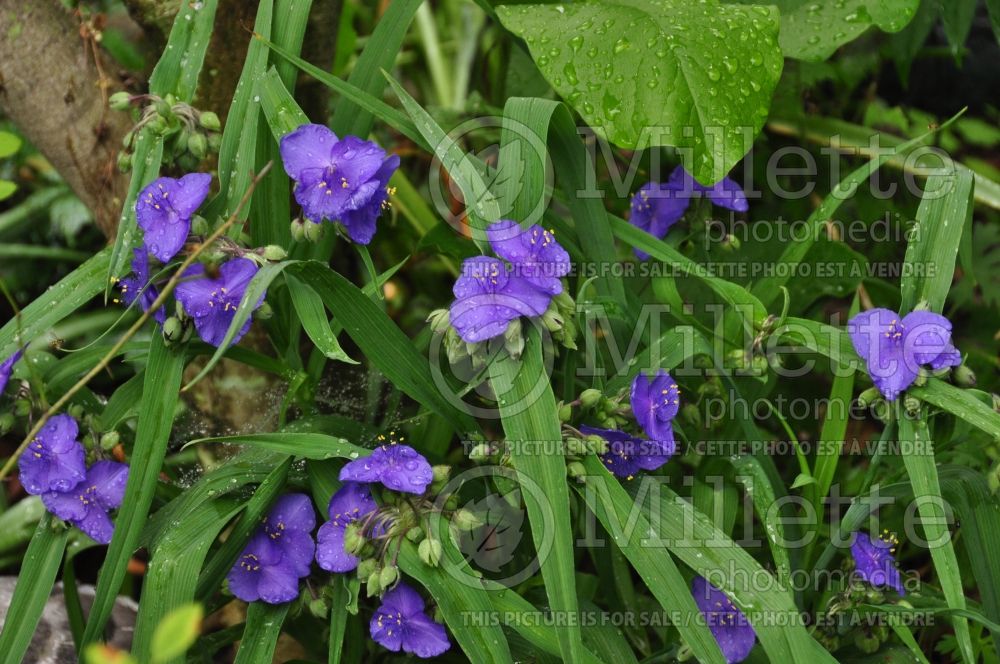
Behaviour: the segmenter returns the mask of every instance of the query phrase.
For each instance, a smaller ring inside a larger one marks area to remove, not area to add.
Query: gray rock
[[[55,586],[45,608],[22,664],[76,664],[77,658],[65,606],[62,583]],[[126,651],[130,650],[138,606],[131,598],[118,596],[105,632],[105,639],[110,645]],[[0,626],[4,620],[12,598],[17,578],[10,576],[0,576]],[[94,587],[89,585],[78,585],[80,600],[86,615],[94,600]]]

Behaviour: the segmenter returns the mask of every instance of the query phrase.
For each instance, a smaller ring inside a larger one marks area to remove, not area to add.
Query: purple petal
[[[330,520],[342,526],[370,513],[378,507],[371,495],[369,487],[365,484],[353,482],[346,482],[331,498],[328,507],[328,515]]]
[[[370,636],[374,641],[390,651],[399,652],[402,648],[404,632],[404,625],[403,618],[396,612],[383,605],[374,613],[370,622]]]
[[[408,617],[423,612],[425,607],[425,603],[422,597],[417,591],[407,584],[401,582],[394,588],[385,593],[382,599],[382,605],[391,609],[399,612]]]
[[[847,329],[855,350],[860,357],[867,362],[872,355],[874,355],[884,336],[888,331],[892,321],[898,319],[897,314],[887,309],[881,308],[876,308],[857,314],[848,321]]]
[[[851,551],[856,567],[856,571],[862,579],[875,586],[887,586],[893,588],[902,595],[904,591],[900,574],[897,568],[893,552],[894,540],[873,540],[867,533],[857,532],[851,547]]]
[[[66,414],[60,414],[50,419],[42,428],[36,437],[18,459],[20,481],[28,493],[39,495],[51,491],[70,491],[86,477],[85,453],[82,446],[76,439],[78,428],[74,419]]]
[[[265,565],[261,567],[259,579],[257,585],[257,589],[260,600],[270,604],[279,604],[291,601],[297,598],[299,594],[299,577],[291,567],[283,563]]]
[[[698,576],[692,580],[692,594],[727,662],[734,664],[747,658],[753,648],[756,637],[754,629],[740,609],[735,606],[726,594],[702,577]]]
[[[2,394],[8,382],[14,365],[19,361],[23,354],[24,350],[23,348],[17,350],[9,357],[0,364],[0,394]]]
[[[324,169],[331,164],[331,150],[338,141],[337,135],[325,126],[316,124],[304,124],[282,138],[280,144],[280,152],[284,168],[289,177],[297,181],[302,180],[302,172],[309,169]]]
[[[425,614],[421,613],[409,617],[406,622],[402,643],[403,650],[423,658],[431,658],[442,654],[451,647],[444,626],[434,621]]]
[[[88,507],[82,501],[79,493],[75,491],[63,492],[52,491],[42,494],[41,499],[47,510],[61,519],[68,521],[82,519],[87,515]]]
[[[903,340],[905,355],[913,357],[915,362],[920,365],[933,363],[943,354],[953,355],[955,348],[950,344],[952,328],[951,323],[942,315],[926,311],[914,311],[905,316],[902,320],[902,325],[905,332]],[[951,366],[946,363],[940,366]]]
[[[635,418],[650,439],[664,441],[674,439],[670,423],[677,413],[679,408],[680,391],[676,383],[666,371],[659,369],[652,379],[640,373],[633,379],[630,402]]]
[[[106,510],[118,508],[121,504],[124,497],[129,470],[129,465],[108,460],[102,460],[93,464],[87,472],[85,483],[88,487],[93,487],[93,492],[97,503]]]
[[[144,230],[144,244],[150,253],[164,263],[168,262],[181,248],[186,240],[190,230],[191,217],[207,196],[211,182],[211,176],[203,173],[191,173],[178,180],[164,177],[155,180],[142,190],[137,199],[136,206],[137,223]]]
[[[279,541],[279,545],[283,553],[283,563],[289,566],[297,576],[302,577],[308,576],[316,551],[315,543],[310,532],[292,530],[284,533]]]
[[[214,297],[213,293],[217,291],[215,281],[205,277],[205,270],[204,265],[197,263],[186,269],[175,290],[175,295],[187,314],[195,318],[211,314],[213,310],[211,303]]]
[[[355,570],[359,563],[359,558],[347,552],[344,548],[344,526],[329,520],[321,526],[317,534],[316,555],[316,561],[321,568],[329,572],[342,573]]]
[[[310,498],[304,494],[298,493],[284,495],[278,499],[272,507],[267,517],[267,522],[271,524],[282,524],[285,531],[292,531],[311,532],[315,527],[315,512]]]
[[[107,544],[111,541],[114,530],[114,525],[108,514],[98,506],[91,506],[82,519],[73,519],[69,521],[95,541],[101,544]]]
[[[582,425],[579,430],[586,435],[597,435],[605,439],[608,443],[608,452],[599,456],[606,468],[616,476],[631,480],[641,469],[635,458],[629,453],[638,439],[622,431],[613,429],[604,429]]]
[[[206,173],[192,173],[184,176],[177,181],[177,185],[171,194],[171,203],[178,214],[184,218],[190,219],[201,205],[209,193],[212,176]]]
[[[638,439],[638,444],[634,450],[635,462],[642,470],[653,471],[664,465],[675,453],[676,445],[671,426],[668,424],[669,435],[657,440],[646,440]]]

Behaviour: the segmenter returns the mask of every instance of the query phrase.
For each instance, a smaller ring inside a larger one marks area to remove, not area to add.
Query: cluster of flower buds
[[[627,400],[628,396],[628,390],[624,389],[612,397],[608,397],[599,390],[592,388],[582,391],[576,400],[569,402],[559,402],[558,407],[558,414],[561,422],[568,423],[572,421],[574,417],[580,415],[600,426],[605,427],[619,428],[627,424],[632,416],[631,407]]]
[[[131,169],[135,142],[141,131],[147,130],[163,138],[164,146],[164,160],[175,163],[182,170],[195,170],[203,159],[211,152],[217,152],[221,144],[221,125],[218,116],[210,111],[201,111],[184,102],[178,101],[171,93],[161,97],[154,95],[133,95],[123,91],[112,94],[108,101],[112,109],[123,111],[136,111],[137,121],[133,129],[126,134],[123,140],[123,150],[119,153],[118,167],[123,173]]]

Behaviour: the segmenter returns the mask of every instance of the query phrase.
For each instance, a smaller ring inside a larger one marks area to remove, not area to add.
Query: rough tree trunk
[[[72,12],[63,8],[58,0],[0,0],[0,108],[27,138],[52,164],[72,189],[93,212],[98,225],[106,235],[113,235],[124,196],[127,181],[116,169],[116,154],[122,138],[131,126],[126,114],[108,111],[101,93],[101,78],[94,61],[94,52],[81,36],[79,22]]]

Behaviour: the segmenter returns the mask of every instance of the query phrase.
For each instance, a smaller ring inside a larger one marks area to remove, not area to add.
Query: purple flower
[[[19,458],[19,474],[21,483],[27,492],[34,495],[41,495],[51,491],[69,491],[86,478],[85,456],[83,447],[77,440],[78,426],[75,420],[68,414],[60,414],[49,419]]]
[[[132,272],[130,276],[120,280],[118,284],[122,295],[122,300],[126,306],[130,306],[138,299],[143,312],[149,311],[159,294],[157,289],[153,284],[149,283],[150,279],[149,258],[144,247],[134,248],[134,258],[131,264]],[[154,319],[162,325],[166,317],[165,309],[161,306],[154,314]]]
[[[105,460],[94,463],[87,471],[86,477],[69,491],[50,491],[42,495],[42,501],[50,512],[75,526],[100,544],[110,543],[114,530],[114,526],[107,512],[120,506],[124,496],[129,469],[126,464]]]
[[[286,173],[296,182],[294,192],[296,200],[302,207],[305,217],[318,224],[324,220],[340,221],[353,241],[362,244],[369,244],[376,230],[376,220],[386,202],[388,181],[399,165],[399,156],[389,155],[375,143],[351,136],[340,139],[324,125],[305,124],[281,139],[280,150]]]
[[[714,204],[734,211],[743,212],[748,211],[748,202],[739,184],[729,178],[725,178],[711,187],[707,187],[697,182],[681,165],[674,169],[666,183],[647,183],[634,195],[631,204],[630,223],[660,239],[664,237],[671,226],[683,216],[687,209],[691,199],[704,196]],[[649,255],[635,248],[635,255],[642,260],[648,259]]]
[[[164,263],[172,259],[183,246],[190,231],[191,219],[208,194],[211,182],[211,175],[203,173],[191,173],[179,179],[164,177],[156,179],[140,192],[136,205],[137,224],[144,230],[144,244],[148,252]]]
[[[508,273],[506,265],[499,259],[483,256],[466,259],[463,263],[462,272],[452,289],[456,299],[450,307],[450,322],[463,340],[469,343],[481,342],[504,333],[510,322],[521,316],[541,316],[548,308],[551,296],[524,277]]]
[[[702,577],[698,576],[692,580],[692,593],[696,603],[705,619],[723,654],[729,664],[740,662],[747,658],[755,643],[756,635],[745,614],[735,606],[726,594]]]
[[[851,551],[858,575],[865,581],[874,586],[887,586],[893,588],[901,595],[905,594],[900,574],[897,568],[894,555],[898,541],[895,536],[885,531],[880,539],[874,540],[866,533],[856,532],[854,541],[851,545]]]
[[[551,295],[557,295],[563,291],[560,278],[571,272],[570,254],[555,240],[553,231],[547,231],[537,224],[525,229],[515,221],[501,220],[489,226],[487,233],[491,246],[498,256],[513,264],[517,275],[523,277]]]
[[[850,320],[847,327],[855,350],[864,361],[875,385],[888,401],[893,401],[918,378],[920,365],[928,365],[934,370],[961,364],[961,355],[951,343],[951,324],[944,316],[926,311],[914,311],[901,318],[898,314],[882,307],[860,313]]]
[[[320,567],[327,571],[341,573],[354,570],[360,562],[358,558],[344,550],[344,533],[347,525],[358,520],[376,510],[377,506],[367,485],[348,481],[331,498],[328,509],[329,520],[320,527],[317,537],[316,560]]]
[[[2,394],[9,380],[14,365],[19,361],[23,354],[24,350],[23,348],[15,351],[14,354],[2,362],[0,362],[0,394]]]
[[[450,645],[444,626],[434,621],[424,613],[425,603],[419,594],[407,584],[400,582],[397,586],[383,595],[382,604],[372,617],[370,624],[370,636],[382,646],[394,652],[404,651],[425,658],[435,657],[447,651]]]
[[[657,440],[673,440],[672,421],[678,412],[680,392],[677,384],[665,370],[659,369],[651,379],[642,373],[638,374],[633,381],[631,391],[631,407],[637,421],[650,439]]]
[[[194,319],[196,329],[202,340],[217,347],[221,345],[232,322],[248,285],[258,270],[257,264],[246,258],[236,258],[225,263],[220,267],[218,279],[206,276],[204,266],[200,264],[193,265],[184,272],[185,279],[176,287],[176,296],[183,306],[186,313]],[[249,329],[251,322],[249,318],[233,339],[231,343],[236,344]],[[264,298],[262,294],[253,309],[259,308]]]
[[[230,589],[236,597],[248,602],[260,600],[274,605],[290,601],[297,597],[299,580],[308,575],[315,548],[311,533],[315,525],[315,516],[310,499],[305,494],[289,494],[279,499],[257,529],[227,576]]]
[[[426,459],[410,446],[399,444],[388,444],[375,448],[369,456],[349,462],[340,470],[339,479],[345,482],[357,482],[368,483],[379,482],[391,490],[419,495],[424,493],[427,487],[433,480],[433,471]]]
[[[669,460],[676,450],[672,430],[669,438],[654,440],[640,439],[620,430],[604,429],[583,425],[579,429],[583,434],[600,436],[608,442],[608,451],[601,455],[601,460],[610,471],[617,476],[632,479],[641,470],[649,471],[656,470]]]

